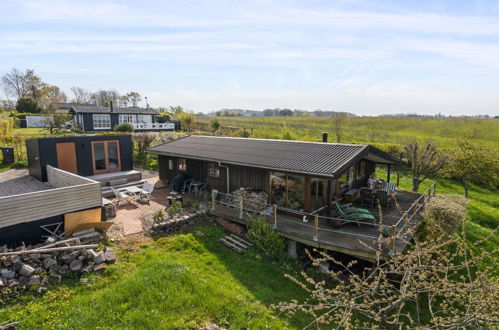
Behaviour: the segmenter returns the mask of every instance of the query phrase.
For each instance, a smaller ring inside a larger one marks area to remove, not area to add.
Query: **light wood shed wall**
[[[102,203],[100,183],[47,165],[48,181],[54,189],[40,191],[12,196],[0,197],[0,228],[31,221],[38,220],[60,215],[71,212],[88,209],[95,207],[100,207]]]

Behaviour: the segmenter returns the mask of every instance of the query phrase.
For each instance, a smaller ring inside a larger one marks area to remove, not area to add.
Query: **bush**
[[[182,212],[182,203],[178,201],[173,201],[169,206],[167,210],[168,215],[171,217]]]
[[[120,124],[116,126],[115,126],[113,131],[116,132],[130,132],[130,133],[134,131],[133,125],[132,124],[127,122],[124,122]]]
[[[265,221],[262,217],[257,217],[252,219],[249,228],[248,233],[250,240],[254,243],[256,247],[263,251],[264,254],[271,258],[276,259],[281,259],[284,257],[285,245],[285,240],[269,225]]]
[[[6,137],[11,135],[14,127],[14,119],[12,118],[1,118],[0,121],[0,136]]]
[[[28,161],[26,160],[16,160],[11,166],[16,169],[28,168]]]
[[[160,210],[158,210],[153,216],[153,220],[155,223],[163,221],[164,217],[164,213]]]
[[[467,201],[463,196],[457,195],[441,195],[432,197],[425,206],[424,216],[426,225],[425,230],[427,239],[431,240],[442,236],[447,237],[453,234],[458,226],[464,221]]]
[[[36,101],[30,98],[20,98],[17,102],[16,106],[16,110],[19,112],[36,113],[40,112],[40,110],[37,105]]]

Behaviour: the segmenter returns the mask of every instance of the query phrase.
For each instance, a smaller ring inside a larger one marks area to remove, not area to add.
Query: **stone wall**
[[[175,216],[170,219],[167,219],[153,223],[151,226],[150,233],[151,235],[166,234],[177,232],[188,228],[192,227],[197,224],[204,221],[211,221],[211,215],[205,210],[203,211],[198,211],[180,215]]]

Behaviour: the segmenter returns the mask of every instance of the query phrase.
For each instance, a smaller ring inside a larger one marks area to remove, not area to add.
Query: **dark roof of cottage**
[[[185,138],[160,145],[149,150],[150,153],[186,158],[204,160],[253,167],[264,168],[279,171],[309,174],[313,175],[334,177],[341,174],[356,161],[363,158],[371,160],[378,163],[397,164],[399,160],[384,152],[369,145],[295,141],[204,136],[190,136]]]
[[[61,109],[69,109],[77,113],[95,113],[104,114],[108,113],[129,114],[158,114],[158,112],[152,108],[146,109],[148,108],[128,107],[129,108],[113,107],[112,113],[110,107],[106,107],[100,106],[93,104],[87,104],[65,103],[57,103],[54,105]]]

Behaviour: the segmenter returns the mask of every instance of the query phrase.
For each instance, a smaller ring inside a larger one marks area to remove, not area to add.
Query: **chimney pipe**
[[[110,111],[112,114],[113,110],[113,101],[110,101]]]
[[[327,143],[328,141],[328,134],[327,132],[323,132],[322,135],[322,142]]]

